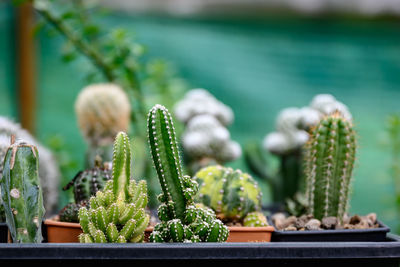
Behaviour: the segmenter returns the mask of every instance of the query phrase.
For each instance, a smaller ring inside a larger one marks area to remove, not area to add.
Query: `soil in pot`
[[[272,236],[272,241],[280,242],[311,241],[347,241],[351,242],[362,241],[373,241],[377,242],[386,240],[386,235],[390,230],[387,226],[377,220],[376,214],[372,213],[364,216],[355,215],[351,217],[346,216],[342,224],[339,224],[338,220],[334,217],[327,217],[322,219],[321,221],[314,218],[310,215],[305,215],[298,217],[292,216],[286,217],[283,213],[273,214],[270,220],[276,229]]]

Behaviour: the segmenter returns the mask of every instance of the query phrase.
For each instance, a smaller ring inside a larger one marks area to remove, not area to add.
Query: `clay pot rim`
[[[238,232],[274,232],[275,230],[276,229],[272,226],[257,227],[239,226],[228,226],[229,231]]]

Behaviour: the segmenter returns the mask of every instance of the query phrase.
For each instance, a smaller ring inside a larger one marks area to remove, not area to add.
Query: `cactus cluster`
[[[261,210],[261,201],[262,193],[255,180],[250,175],[239,170],[234,170],[231,168],[217,165],[206,167],[197,172],[194,178],[199,184],[199,193],[197,196],[196,200],[213,209],[216,213],[218,217],[227,222],[243,222],[250,213]]]
[[[0,178],[2,173],[2,164],[6,153],[10,145],[10,138],[14,135],[16,139],[21,139],[32,145],[36,146],[40,154],[39,163],[39,176],[43,192],[45,210],[50,213],[56,211],[57,209],[59,194],[59,184],[61,175],[59,167],[55,158],[51,151],[38,142],[29,132],[24,129],[17,123],[5,117],[0,116]]]
[[[351,121],[343,117],[338,111],[329,116],[324,117],[318,124],[312,132],[307,148],[307,154],[304,159],[305,163],[305,168],[307,191],[307,197],[309,205],[309,213],[319,220],[325,217],[332,216],[337,217],[339,221],[342,221],[348,206],[349,198],[349,190],[354,164],[356,148],[356,139],[354,130]]]
[[[229,233],[228,229],[220,220],[216,219],[215,213],[211,210],[194,206],[194,197],[197,192],[198,186],[196,182],[188,176],[183,175],[175,134],[175,130],[171,116],[167,109],[161,105],[155,105],[150,111],[148,117],[148,131],[150,148],[155,168],[161,185],[162,191],[158,201],[162,202],[158,209],[158,216],[161,222],[156,225],[150,237],[150,242],[221,242],[226,241]]]
[[[336,99],[332,95],[326,94],[319,94],[314,97],[308,106],[302,108],[292,107],[284,109],[278,114],[276,121],[276,131],[272,132],[264,137],[263,144],[253,143],[246,145],[245,152],[245,159],[248,166],[254,175],[264,179],[270,184],[274,201],[286,206],[286,210],[290,213],[296,210],[303,210],[305,207],[298,201],[293,198],[300,197],[299,192],[303,193],[301,188],[304,183],[303,158],[304,146],[309,139],[309,131],[325,116],[338,110],[347,120],[351,121],[352,117],[346,105]],[[275,155],[279,158],[280,165],[278,170],[274,170],[270,168],[269,160],[265,154],[265,151]]]
[[[7,151],[5,156],[3,168],[3,174],[0,180],[1,201],[4,207],[7,225],[13,242],[18,243],[40,243],[42,240],[41,226],[45,211],[43,204],[43,196],[38,175],[39,171],[39,155],[36,147],[20,139],[15,142],[12,142]]]
[[[175,105],[175,116],[186,125],[182,137],[182,146],[184,150],[184,156],[190,171],[194,173],[202,167],[218,163],[223,164],[227,162],[232,161],[240,157],[242,152],[239,143],[232,140],[229,132],[227,126],[233,122],[233,112],[229,107],[219,101],[207,91],[203,89],[193,89],[186,94],[184,98]]]
[[[91,167],[94,161],[95,156],[100,155],[106,161],[111,160],[112,154],[112,144],[117,133],[121,131],[127,132],[129,127],[131,107],[128,96],[118,85],[110,83],[99,83],[90,85],[82,89],[77,98],[75,104],[75,110],[79,126],[82,134],[85,138],[89,145],[86,157],[86,167]]]
[[[79,236],[80,243],[108,243],[142,242],[144,238],[144,231],[149,222],[149,217],[145,210],[147,203],[147,185],[145,181],[135,182],[131,177],[131,155],[129,138],[125,133],[121,132],[115,138],[112,168],[112,179],[107,181],[103,190],[97,192],[96,195],[90,198],[90,208],[82,207],[79,211],[79,221],[84,233]]]

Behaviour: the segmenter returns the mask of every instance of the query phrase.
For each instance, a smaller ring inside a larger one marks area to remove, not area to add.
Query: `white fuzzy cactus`
[[[22,139],[31,144],[37,147],[40,155],[39,160],[39,176],[40,178],[44,196],[44,203],[46,211],[51,212],[56,210],[58,203],[60,178],[61,174],[57,163],[51,151],[46,148],[42,145],[27,131],[20,126],[20,125],[5,117],[0,117],[0,177],[2,173],[3,162],[6,151],[10,145],[11,135],[15,135],[16,139]]]
[[[200,89],[193,89],[188,92],[181,101],[176,104],[174,108],[174,113],[177,119],[186,124],[195,116],[207,114],[217,118],[222,125],[226,126],[232,123],[233,119],[233,112],[231,108],[219,101],[211,94],[207,90],[199,88]]]
[[[264,148],[272,153],[279,155],[282,155],[298,149],[306,143],[309,137],[308,130],[319,122],[323,116],[330,114],[338,110],[346,119],[351,120],[352,117],[346,105],[336,100],[332,95],[326,94],[315,95],[309,106],[300,108],[292,107],[284,109],[278,115],[276,122],[276,131],[269,134],[264,138],[263,144]]]

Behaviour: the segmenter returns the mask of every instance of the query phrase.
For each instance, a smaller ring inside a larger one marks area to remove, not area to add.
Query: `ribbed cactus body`
[[[320,219],[327,216],[335,216],[341,221],[347,209],[349,198],[349,190],[355,158],[356,146],[356,139],[354,130],[351,122],[338,113],[334,113],[323,118],[314,129],[311,135],[305,160],[306,168],[305,170],[307,182],[307,196],[309,204],[309,211],[315,218]]]
[[[246,216],[243,220],[243,226],[250,227],[261,227],[268,226],[268,224],[267,220],[265,216],[262,212],[257,211],[247,214]]]
[[[103,190],[97,192],[96,195],[90,198],[90,209],[84,207],[79,210],[79,220],[84,233],[80,235],[80,242],[85,243],[95,242],[100,243],[111,242],[109,243],[141,242],[144,237],[144,231],[149,222],[149,217],[145,211],[148,199],[147,194],[147,185],[145,181],[136,182],[130,179],[130,168],[131,164],[130,145],[129,139],[125,133],[119,133],[115,140],[114,147],[112,180],[108,180]]]
[[[196,173],[195,178],[199,184],[199,188],[198,200],[215,211],[220,216],[228,221],[235,220],[241,220],[249,213],[261,209],[261,199],[262,193],[255,180],[249,175],[238,170],[234,170],[231,168],[217,165],[215,166],[210,166],[202,169]]]
[[[94,167],[90,169],[80,172],[75,176],[73,180],[64,187],[63,190],[67,190],[73,186],[73,190],[75,203],[80,203],[80,202],[89,200],[91,196],[95,195],[99,191],[103,189],[107,181],[111,179],[111,170],[108,166],[108,163],[101,167],[101,162],[97,161]]]
[[[171,116],[166,108],[160,105],[156,105],[150,110],[148,118],[148,126],[149,142],[154,164],[158,175],[162,190],[159,201],[163,203],[159,206],[158,215],[161,222],[155,226],[154,230],[150,237],[151,242],[222,242],[226,240],[228,236],[228,230],[211,210],[196,207],[193,203],[195,195],[198,189],[197,183],[188,176],[183,176],[174,128]]]
[[[40,243],[42,239],[41,227],[44,214],[43,197],[38,174],[38,170],[39,166],[38,151],[36,147],[18,139],[16,143],[12,144],[7,151],[4,161],[3,170],[3,175],[0,181],[2,202],[5,210],[6,220],[13,242],[24,243]]]

